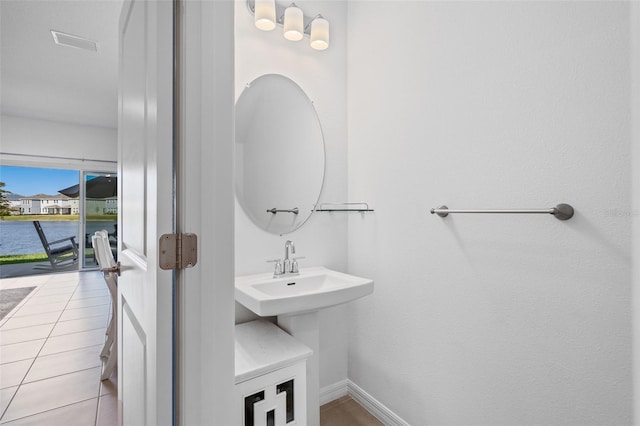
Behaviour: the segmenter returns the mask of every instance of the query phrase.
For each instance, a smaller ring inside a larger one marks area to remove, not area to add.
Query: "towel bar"
[[[551,214],[559,220],[567,220],[573,217],[574,213],[574,210],[572,206],[568,204],[559,204],[554,207],[547,209],[527,209],[505,210],[501,209],[485,210],[460,210],[450,209],[445,205],[443,205],[438,208],[432,208],[430,211],[431,214],[436,214],[441,217],[447,217],[450,213],[458,214],[456,213],[471,214]]]

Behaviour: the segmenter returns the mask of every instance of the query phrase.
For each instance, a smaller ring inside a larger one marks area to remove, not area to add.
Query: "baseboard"
[[[409,424],[396,414],[357,385],[351,380],[347,379],[347,394],[359,403],[386,426],[409,426]]]
[[[346,395],[348,386],[347,383],[347,379],[343,380],[335,383],[321,388],[319,393],[320,405],[323,405]]]

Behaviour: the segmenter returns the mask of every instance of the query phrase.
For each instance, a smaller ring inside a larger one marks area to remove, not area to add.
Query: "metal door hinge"
[[[197,262],[197,238],[196,234],[187,233],[183,234],[165,234],[161,236],[159,243],[159,265],[161,269],[166,270],[191,268],[195,266]]]

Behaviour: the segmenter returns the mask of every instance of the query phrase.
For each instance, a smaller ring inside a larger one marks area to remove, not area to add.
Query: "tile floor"
[[[117,399],[117,371],[106,381],[100,381],[102,365],[99,355],[103,344],[110,311],[110,296],[100,272],[73,272],[67,273],[0,279],[0,289],[37,286],[19,305],[0,321],[0,424],[11,426],[41,425],[54,426],[121,426],[121,407]],[[377,426],[382,424],[354,400],[346,396],[321,406],[321,426]]]
[[[320,426],[382,426],[383,424],[348,395],[338,399],[321,406],[320,411]]]
[[[0,321],[0,424],[16,425],[118,426],[121,410],[117,400],[117,372],[108,380],[100,382],[102,363],[99,356],[104,340],[110,312],[110,298],[104,280],[100,272],[66,273],[0,279],[0,289],[37,286],[19,305]]]

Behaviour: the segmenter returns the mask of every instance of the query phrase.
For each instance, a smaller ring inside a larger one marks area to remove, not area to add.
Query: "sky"
[[[29,196],[38,194],[57,195],[59,190],[70,186],[78,184],[79,178],[79,170],[47,169],[26,167],[4,166],[0,166],[0,181],[6,184],[3,189],[20,195]]]

